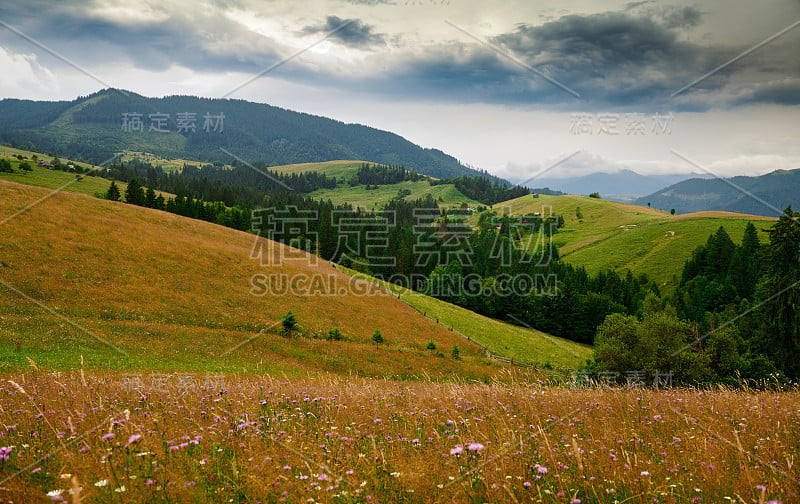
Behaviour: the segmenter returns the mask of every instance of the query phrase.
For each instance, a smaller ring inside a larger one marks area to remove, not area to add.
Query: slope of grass
[[[671,215],[661,210],[577,195],[531,197],[527,196],[495,205],[493,210],[517,215],[535,213],[562,215],[565,220],[564,227],[554,235],[553,242],[558,248],[563,260],[571,264],[584,266],[590,273],[611,269],[623,274],[629,269],[634,275],[645,274],[668,291],[677,286],[673,276],[679,277],[684,263],[695,248],[702,244],[722,225],[736,243],[740,242],[747,222],[753,222],[763,241],[767,236],[763,230],[770,225],[773,218],[730,213],[708,212],[697,214]],[[535,246],[535,240],[531,240],[531,246]],[[582,218],[577,216],[579,208]]]
[[[322,200],[330,200],[335,204],[349,203],[355,206],[365,207],[369,209],[378,208],[396,196],[400,190],[408,190],[412,193],[403,198],[407,200],[423,198],[429,193],[442,206],[454,206],[466,203],[471,206],[477,206],[479,203],[465,196],[450,184],[432,186],[425,180],[413,182],[409,181],[388,185],[379,185],[377,189],[368,190],[362,185],[352,187],[346,184],[340,184],[334,189],[323,189],[312,192],[308,196]]]
[[[412,377],[422,375],[486,378],[501,368],[485,359],[481,348],[470,345],[375,286],[354,279],[295,250],[248,234],[162,212],[75,194],[57,193],[2,225],[0,239],[0,368],[16,369],[28,366],[27,357],[48,368],[71,368],[84,359],[89,367],[125,370],[131,369],[295,373],[327,371],[378,376]],[[0,221],[48,194],[47,190],[0,180]],[[254,287],[253,275],[284,276],[294,289],[263,295]],[[280,336],[276,323],[290,310],[299,317],[299,331],[292,339]],[[446,349],[456,344],[463,348],[461,361],[438,357],[424,348],[429,340]],[[339,328],[347,341],[330,342],[316,338],[332,328]],[[374,330],[380,329],[387,343],[377,349],[370,339]],[[265,261],[249,259],[256,243]],[[281,255],[293,257],[273,264]]]
[[[149,163],[155,166],[160,166],[166,172],[181,170],[184,165],[191,165],[199,168],[210,163],[204,163],[199,161],[180,158],[169,158],[146,152],[127,151],[119,157],[120,161],[125,162],[133,160],[138,160],[145,163]]]
[[[556,367],[574,369],[591,357],[592,350],[589,346],[560,338],[535,330],[492,319],[438,299],[371,277],[343,267],[338,267],[354,276],[380,285],[396,294],[400,294],[402,299],[427,316],[437,320],[441,324],[465,335],[486,346],[492,353],[519,361],[541,365],[548,363]]]
[[[308,172],[312,171],[321,172],[331,177],[342,178],[348,178],[356,174],[358,168],[365,162],[356,160],[331,160],[333,161],[303,163],[286,165],[282,165],[270,167],[270,170],[285,174],[290,174]]]

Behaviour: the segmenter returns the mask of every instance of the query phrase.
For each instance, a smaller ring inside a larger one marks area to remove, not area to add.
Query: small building
[[[40,160],[37,162],[37,166],[42,168],[53,169],[53,164],[52,166],[51,162],[44,160]]]
[[[537,193],[532,193],[532,197],[535,198],[539,198],[539,194]]]

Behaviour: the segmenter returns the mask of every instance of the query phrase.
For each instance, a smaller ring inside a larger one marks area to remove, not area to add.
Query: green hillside
[[[494,205],[493,210],[519,215],[537,212],[564,216],[565,224],[554,236],[553,240],[565,262],[584,266],[591,274],[610,268],[620,273],[630,270],[634,275],[645,274],[661,286],[670,289],[676,286],[674,276],[679,277],[684,263],[696,247],[704,243],[720,226],[724,226],[734,241],[740,242],[746,223],[752,221],[760,231],[762,241],[766,239],[765,228],[775,219],[727,212],[704,212],[696,214],[675,215],[655,209],[583,196],[565,195],[557,196],[524,197]]]
[[[453,206],[465,203],[471,206],[476,206],[481,204],[467,197],[457,190],[453,184],[446,184],[431,186],[426,180],[416,181],[405,181],[394,184],[380,185],[375,189],[366,189],[366,185],[351,186],[344,181],[355,175],[358,169],[365,161],[343,160],[335,160],[326,162],[271,166],[270,170],[285,174],[289,174],[316,171],[341,180],[335,189],[322,189],[309,193],[308,196],[320,200],[330,200],[337,206],[345,203],[370,209],[379,207],[398,196],[399,191],[407,191],[411,193],[403,197],[407,199],[420,199],[429,194],[443,206]]]
[[[83,175],[80,180],[76,179],[76,174],[39,167],[30,158],[37,153],[5,146],[0,146],[0,159],[9,159],[14,173],[0,173],[0,179],[13,182],[51,189],[90,195],[94,196],[104,194],[110,185],[111,181],[97,176]],[[93,168],[90,164],[71,161],[63,158],[62,163],[71,163],[86,168]],[[18,166],[26,161],[33,169],[29,172],[21,171]],[[124,192],[127,184],[119,182],[120,191]],[[38,154],[40,159],[50,160],[50,157]],[[19,155],[28,158],[23,160],[19,160],[13,157]]]
[[[486,317],[450,303],[380,280],[344,267],[336,267],[358,278],[362,278],[388,289],[392,292],[401,295],[401,299],[429,317],[436,320],[441,324],[465,335],[485,346],[491,353],[526,363],[532,363],[540,366],[549,364],[561,368],[574,369],[591,357],[592,350],[590,346],[550,335],[540,331],[523,327]]]

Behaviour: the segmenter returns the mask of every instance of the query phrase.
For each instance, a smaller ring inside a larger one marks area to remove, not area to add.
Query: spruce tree
[[[143,206],[145,201],[144,191],[143,190],[137,179],[134,178],[129,181],[125,192],[125,196],[126,202],[134,205]]]
[[[112,179],[111,185],[110,185],[106,193],[105,198],[112,201],[119,201],[121,196],[120,192],[118,187]]]
[[[155,206],[156,195],[152,187],[148,186],[145,192],[144,205],[149,208],[154,208]]]
[[[800,304],[800,221],[789,205],[772,229],[768,230],[770,243],[765,250],[765,277],[760,286],[758,299],[774,298],[763,306],[763,348],[772,352],[774,362],[780,370],[790,377],[800,376]]]

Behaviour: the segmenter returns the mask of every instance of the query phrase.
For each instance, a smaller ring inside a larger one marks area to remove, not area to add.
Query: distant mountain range
[[[597,172],[582,176],[567,178],[538,178],[531,182],[539,186],[546,186],[570,194],[586,195],[597,192],[605,199],[626,202],[632,202],[644,195],[650,194],[664,187],[692,178],[704,178],[705,175],[693,173],[658,175],[643,175],[630,170],[627,169],[612,173]]]
[[[634,204],[643,205],[649,204],[654,208],[668,210],[675,208],[677,213],[685,213],[708,210],[717,210],[737,212],[756,215],[779,216],[788,204],[796,210],[800,207],[800,169],[793,170],[778,170],[764,175],[752,177],[740,176],[724,179],[715,178],[709,179],[701,179],[695,178],[677,183],[636,200]]]
[[[108,89],[70,101],[37,101],[6,99],[0,101],[0,142],[95,163],[99,163],[124,150],[149,152],[160,156],[226,164],[234,161],[234,156],[250,162],[262,161],[270,165],[279,165],[340,159],[361,160],[405,167],[436,178],[480,175],[506,183],[503,179],[465,166],[455,158],[439,150],[423,148],[394,133],[358,124],[348,124],[327,118],[288,110],[264,104],[232,99],[212,99],[184,96],[149,98],[127,91]]]

